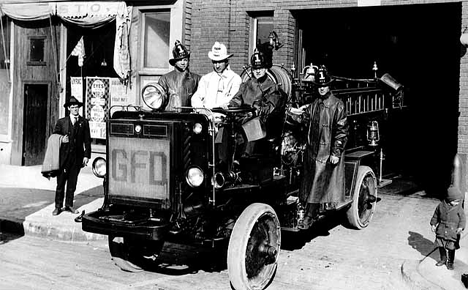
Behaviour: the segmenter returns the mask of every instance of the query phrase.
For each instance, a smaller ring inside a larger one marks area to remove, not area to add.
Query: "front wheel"
[[[229,277],[233,288],[237,290],[258,290],[265,289],[272,281],[276,272],[281,243],[281,230],[278,218],[273,208],[267,204],[259,203],[255,203],[248,206],[242,213],[236,221],[229,240],[227,262]]]
[[[151,241],[134,239],[127,237],[118,237],[110,235],[108,237],[108,241],[110,253],[115,264],[122,270],[128,272],[140,272],[147,268],[155,265],[157,261],[156,260],[164,245],[164,241]]]
[[[376,209],[377,195],[377,181],[374,172],[367,166],[359,166],[358,172],[353,193],[353,200],[351,206],[347,211],[347,218],[350,226],[356,229],[362,229],[368,226]]]

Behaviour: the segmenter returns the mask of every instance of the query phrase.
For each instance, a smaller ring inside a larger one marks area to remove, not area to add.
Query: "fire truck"
[[[316,91],[310,77],[314,69],[312,64],[299,73],[274,64],[267,73],[282,89],[287,97],[283,129],[278,139],[268,141],[272,146],[262,154],[237,159],[231,158],[227,166],[219,167],[215,138],[221,127],[228,132],[228,149],[235,145],[236,115],[250,111],[248,107],[213,109],[182,107],[173,112],[161,110],[167,101],[165,93],[157,83],[150,83],[142,89],[143,106],[115,106],[110,108],[107,117],[107,139],[106,158],[96,158],[93,163],[93,174],[103,179],[104,202],[100,209],[83,215],[82,230],[108,236],[109,249],[115,263],[125,271],[153,270],[165,242],[211,246],[227,245],[227,266],[231,285],[235,289],[265,289],[274,278],[280,253],[282,232],[300,233],[298,226],[305,212],[298,200],[306,133],[287,113],[288,107],[301,105],[311,101]],[[378,155],[372,143],[378,141],[377,120],[383,114],[403,106],[402,87],[388,75],[379,78],[363,79],[351,79],[335,76],[334,94],[344,101],[351,124],[371,120],[365,133],[351,126],[345,158],[345,178],[346,186],[341,203],[336,210],[345,212],[343,224],[356,229],[363,229],[368,226],[376,209],[377,193],[381,180],[376,159]],[[244,79],[250,77],[248,66],[242,75]],[[328,217],[326,212],[320,218]]]

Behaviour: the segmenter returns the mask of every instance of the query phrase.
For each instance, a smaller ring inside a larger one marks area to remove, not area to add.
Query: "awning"
[[[60,17],[63,21],[84,27],[92,28],[99,27],[116,19],[116,35],[114,47],[114,68],[118,75],[123,79],[128,79],[130,74],[130,57],[128,41],[129,31],[131,23],[132,7],[127,7],[126,3],[122,1],[108,2],[99,2],[77,1],[71,2],[67,1],[49,2],[39,1],[35,3],[18,3],[20,0],[15,0],[15,4],[1,3],[0,8],[1,16],[6,15],[13,19],[24,21],[42,20],[54,16]],[[29,0],[22,0],[25,2]]]
[[[126,5],[124,1],[106,2],[90,2],[76,1],[72,2],[68,1],[58,2],[50,2],[40,1],[33,3],[20,3],[16,0],[15,3],[4,3],[0,4],[0,10],[2,14],[17,20],[28,21],[45,19],[51,16],[57,16],[66,21],[72,22],[76,24],[90,25],[111,20],[121,11],[126,9]],[[27,2],[27,0],[22,1]]]

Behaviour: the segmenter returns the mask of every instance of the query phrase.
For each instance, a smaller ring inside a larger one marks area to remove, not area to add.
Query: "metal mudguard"
[[[128,220],[124,219],[123,215],[115,212],[103,210],[99,210],[84,215],[82,219],[82,229],[85,231],[106,235],[123,236],[128,236],[130,235],[144,239],[157,240],[164,240],[169,229],[169,224],[159,219],[152,218],[137,220]]]

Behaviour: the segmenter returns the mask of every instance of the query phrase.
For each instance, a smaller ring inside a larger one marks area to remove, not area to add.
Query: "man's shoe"
[[[454,268],[453,263],[449,262],[447,262],[447,269],[450,270],[454,270]]]
[[[74,219],[74,221],[78,223],[82,222],[83,215],[85,214],[85,210],[83,210],[81,214]]]
[[[73,214],[78,214],[79,212],[80,211],[76,210],[71,206],[66,206],[64,209],[64,210],[69,212]]]
[[[57,216],[58,215],[61,213],[61,209],[59,208],[55,208],[53,212],[52,213],[53,216]]]
[[[437,262],[436,265],[437,266],[439,267],[445,265],[446,263],[446,261],[445,260],[441,260]]]

